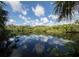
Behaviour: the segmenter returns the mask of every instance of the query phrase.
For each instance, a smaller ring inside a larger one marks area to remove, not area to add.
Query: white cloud
[[[48,26],[57,25],[61,25],[65,24],[74,23],[74,21],[63,21],[65,20],[58,22],[57,22],[50,20],[46,17],[42,17],[39,19],[31,19],[30,17],[26,17],[22,15],[19,15],[19,18],[23,20],[25,22],[18,24],[17,24],[15,20],[11,19],[9,19],[9,22],[8,20],[7,25],[11,25],[24,26],[28,25],[31,26]]]
[[[20,14],[19,17],[21,19],[25,21],[26,20],[26,16],[25,18],[24,16]]]
[[[59,16],[57,15],[50,14],[48,17],[52,19],[58,19]]]
[[[19,17],[20,19],[26,22],[29,21],[27,20],[31,18],[28,18],[20,14]]]
[[[25,10],[21,2],[19,1],[7,1],[7,4],[8,2],[11,7],[13,11],[14,12],[18,12],[24,15],[28,14],[27,13],[27,10]]]
[[[23,13],[21,14],[26,15],[27,13],[27,11],[25,10],[21,12]]]
[[[55,3],[51,2],[50,4],[53,5]]]
[[[28,25],[28,26],[30,25],[26,22],[25,22],[20,25],[24,26]]]
[[[46,25],[49,21],[47,17],[41,17],[43,18],[32,20],[30,24],[30,25],[35,26],[39,26]]]
[[[11,19],[10,19],[6,22],[6,26],[9,25],[21,26],[25,26],[30,24],[29,22],[29,24],[26,22],[22,23],[18,24],[20,23],[17,24],[15,20]]]
[[[6,25],[15,25],[16,23],[16,21],[12,19],[9,19],[6,23]]]
[[[75,20],[69,20],[71,21],[65,20],[67,21],[61,21],[58,23],[62,25],[63,24],[71,24],[75,22]]]
[[[45,13],[44,7],[38,4],[37,5],[34,9],[32,6],[32,11],[33,11],[35,15],[39,17],[44,15]]]
[[[24,26],[28,25],[29,26],[48,26],[57,25],[61,25],[65,24],[74,23],[74,19],[73,21],[66,21],[54,22],[53,21],[48,19],[47,17],[43,17],[39,19],[33,19],[35,20],[29,19],[28,19],[25,17],[21,15],[20,14],[21,19],[25,21],[24,22],[19,24],[17,24],[15,20],[11,19],[8,20],[10,21],[7,21],[6,25],[11,25]]]
[[[48,17],[43,17],[39,20],[43,23],[46,23],[50,21],[46,18]]]
[[[29,18],[26,17],[20,14],[19,17],[19,18],[25,22],[22,24],[26,24],[24,23],[28,24],[30,23],[30,22]]]
[[[31,17],[28,17],[28,19],[31,19]]]

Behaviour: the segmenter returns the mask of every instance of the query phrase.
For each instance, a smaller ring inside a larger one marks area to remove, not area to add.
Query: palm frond
[[[53,4],[55,4],[55,12],[54,10],[55,14],[58,14],[59,16],[59,20],[63,19],[61,18],[65,18],[69,19],[70,18],[71,19],[73,14],[73,10],[75,10],[75,8],[78,4],[79,6],[79,2],[75,1],[57,1]],[[77,12],[79,10],[78,8]]]

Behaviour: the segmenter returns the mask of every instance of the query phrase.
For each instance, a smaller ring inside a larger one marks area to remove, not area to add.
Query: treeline
[[[72,32],[76,33],[74,32],[79,32],[79,25],[69,24],[68,25],[64,25],[52,26],[37,26],[33,27],[31,26],[12,26],[14,25],[6,26],[6,28],[9,32],[10,31],[9,37],[10,36],[23,35],[37,34],[38,36],[39,34],[46,35],[58,35],[68,33],[74,33]]]

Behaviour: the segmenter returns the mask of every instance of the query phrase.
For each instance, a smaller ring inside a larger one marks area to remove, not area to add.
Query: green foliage
[[[71,33],[74,32],[79,32],[79,28],[78,27],[79,25],[73,25],[75,24],[70,25],[72,24],[68,24],[66,25],[62,25],[54,26],[48,27],[50,26],[37,26],[33,27],[27,26],[16,26],[10,25],[12,26],[6,26],[6,29],[10,31],[10,35],[9,36],[23,35],[37,34],[48,35],[58,35],[58,36],[71,32]]]
[[[7,16],[8,12],[3,8],[5,4],[4,3],[0,1],[0,43],[1,43],[6,40],[7,40],[7,36],[9,32],[7,33],[5,26],[5,22],[7,21]],[[7,34],[7,35],[6,36],[6,34]]]

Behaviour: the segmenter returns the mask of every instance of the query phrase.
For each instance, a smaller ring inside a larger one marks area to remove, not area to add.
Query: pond
[[[8,50],[7,50],[10,57],[30,57],[28,56],[33,57],[35,57],[33,56],[38,57],[38,56],[45,57],[43,56],[48,57],[50,56],[51,57],[60,56],[58,57],[65,56],[76,56],[74,55],[78,52],[75,47],[76,47],[75,42],[72,40],[64,39],[60,37],[55,36],[51,36],[39,35],[35,35],[33,34],[28,36],[26,35],[19,35],[15,37],[11,38],[10,37],[6,45],[8,48]]]

